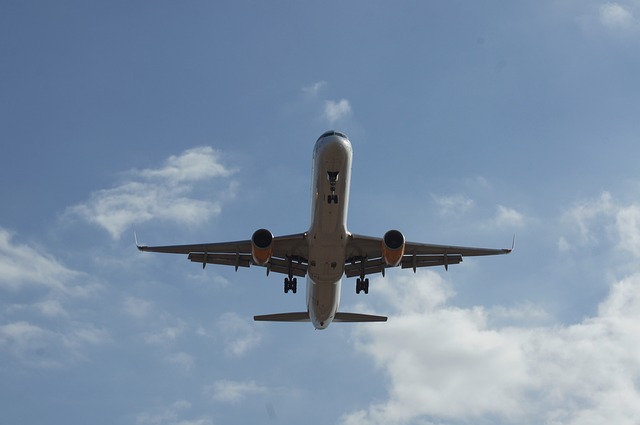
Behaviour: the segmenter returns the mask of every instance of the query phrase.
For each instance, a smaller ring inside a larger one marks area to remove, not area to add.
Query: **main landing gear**
[[[297,291],[297,279],[295,278],[285,278],[284,281],[284,293],[288,293],[290,290],[295,294]]]
[[[293,277],[293,263],[292,265],[293,258],[288,256],[287,255],[288,263],[288,276],[284,280],[284,294],[288,293],[290,290],[295,294],[297,291],[297,279]]]
[[[366,294],[368,294],[369,290],[369,280],[368,278],[364,279],[358,278],[356,282],[356,294],[359,294],[362,290]]]
[[[363,290],[366,295],[369,291],[369,279],[365,278],[366,270],[367,256],[363,257],[359,257],[360,265],[361,268],[360,273],[360,277],[356,281],[356,294],[360,294]]]

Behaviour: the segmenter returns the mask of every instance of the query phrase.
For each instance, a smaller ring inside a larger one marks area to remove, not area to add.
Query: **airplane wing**
[[[187,255],[189,260],[203,265],[212,264],[234,266],[236,270],[240,267],[248,267],[254,265],[252,255],[252,244],[250,239],[241,241],[184,245],[156,246],[141,245],[136,242],[137,248],[141,251],[180,254]],[[294,276],[305,277],[308,266],[308,244],[304,233],[273,237],[273,255],[265,266],[269,271],[286,274],[290,273]]]
[[[399,264],[403,268],[412,268],[415,272],[418,267],[443,266],[447,269],[450,264],[459,264],[465,256],[483,256],[507,254],[511,252],[513,248],[509,249],[493,249],[429,244],[406,242],[404,253]],[[347,245],[347,251],[345,269],[345,275],[348,277],[363,276],[376,273],[384,273],[385,268],[387,267],[383,258],[382,247],[383,242],[382,238],[357,235],[350,235]]]

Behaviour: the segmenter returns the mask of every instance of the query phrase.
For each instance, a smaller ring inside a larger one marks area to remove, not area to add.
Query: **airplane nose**
[[[348,140],[338,136],[329,136],[321,139],[319,148],[321,148],[323,155],[327,155],[331,157],[340,156],[347,156],[351,153],[352,149],[350,142]]]
[[[329,130],[321,135],[319,139],[320,139],[331,136],[337,136],[341,137],[345,139],[349,139],[348,138],[345,134],[338,131],[333,130]]]
[[[323,134],[317,141],[314,151],[314,155],[319,153],[321,149],[323,152],[332,151],[335,153],[343,153],[351,152],[352,149],[349,140],[345,134],[334,131],[328,131]],[[336,151],[343,151],[341,152],[334,152]]]

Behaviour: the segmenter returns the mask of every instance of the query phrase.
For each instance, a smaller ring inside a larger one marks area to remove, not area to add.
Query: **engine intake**
[[[273,235],[268,229],[259,229],[253,233],[251,240],[252,257],[254,264],[263,266],[269,262],[273,253]]]
[[[386,232],[383,238],[382,249],[382,256],[384,261],[387,266],[394,267],[399,265],[404,254],[405,246],[405,239],[403,234],[397,230],[391,230]]]

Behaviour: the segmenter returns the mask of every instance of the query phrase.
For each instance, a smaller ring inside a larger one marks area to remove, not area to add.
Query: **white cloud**
[[[127,296],[123,302],[123,307],[125,312],[129,315],[133,317],[138,319],[142,319],[146,318],[149,314],[153,306],[152,302],[144,300],[131,296]]]
[[[302,92],[308,97],[314,99],[319,95],[320,91],[322,91],[327,85],[326,81],[320,81],[307,86],[306,86],[302,88]]]
[[[80,285],[76,283],[84,274],[68,268],[40,249],[21,244],[14,243],[10,232],[0,227],[0,288],[13,291],[29,286],[40,286],[61,293],[72,295],[82,295],[91,291],[91,285]]]
[[[18,362],[26,366],[49,367],[64,366],[74,362],[84,360],[85,349],[89,346],[102,344],[110,340],[108,332],[86,323],[79,322],[63,305],[64,300],[69,301],[79,297],[85,299],[102,289],[102,286],[91,281],[88,275],[68,268],[38,247],[15,243],[10,232],[0,227],[0,289],[10,294],[16,293],[21,300],[28,299],[28,304],[13,304],[7,305],[2,302],[10,297],[0,296],[0,309],[10,320],[0,325],[0,350],[7,353]],[[45,319],[41,325],[33,320]]]
[[[221,207],[219,201],[202,201],[191,197],[194,187],[194,183],[206,181],[216,178],[227,178],[234,172],[223,165],[217,152],[208,146],[188,150],[178,156],[171,156],[165,163],[163,167],[130,172],[132,179],[114,188],[100,190],[91,194],[90,198],[87,202],[68,208],[67,214],[78,216],[87,221],[100,226],[107,230],[114,239],[119,239],[124,231],[134,225],[157,219],[191,225],[201,223],[220,213]],[[233,191],[233,182],[228,189]]]
[[[170,156],[166,161],[164,167],[157,169],[148,169],[142,170],[139,174],[145,178],[154,179],[159,179],[165,183],[174,184],[185,182],[193,182],[216,177],[228,177],[234,172],[221,164],[219,154],[210,147],[198,147],[187,150],[178,156]]]
[[[149,344],[165,346],[171,345],[181,336],[185,333],[186,326],[183,322],[179,322],[174,326],[169,326],[165,327],[158,331],[152,332],[148,334],[144,337],[144,341]]]
[[[60,359],[46,352],[54,346],[57,340],[57,335],[53,332],[27,322],[22,321],[0,325],[0,347],[3,351],[7,351],[24,364],[31,366],[50,367],[60,366]]]
[[[361,423],[404,423],[423,415],[445,418],[473,418],[483,414],[512,415],[520,404],[513,398],[514,393],[526,380],[526,367],[518,344],[505,335],[487,327],[488,314],[483,308],[462,309],[445,306],[451,290],[435,272],[406,277],[401,283],[383,280],[375,285],[385,298],[389,295],[393,307],[398,310],[384,327],[360,327],[358,331],[360,350],[373,357],[377,365],[387,371],[391,381],[388,401],[372,405]],[[351,416],[345,423],[356,423]]]
[[[394,311],[385,327],[359,326],[356,330],[356,348],[372,358],[389,379],[390,385],[386,399],[343,416],[342,423],[349,424],[463,423],[478,422],[521,424],[547,423],[573,425],[609,423],[635,424],[640,416],[640,364],[637,356],[640,339],[640,268],[634,260],[628,274],[611,285],[608,296],[599,304],[597,313],[575,324],[557,324],[543,309],[527,302],[511,306],[459,308],[449,304],[452,291],[437,274],[430,272],[404,277],[401,282],[382,280],[375,285]],[[640,204],[622,204],[605,192],[600,197],[575,204],[562,218],[572,225],[580,243],[597,243],[605,240],[620,250],[632,253],[635,259],[640,258]],[[568,250],[571,244],[562,236],[558,246]]]
[[[341,99],[340,101],[335,101],[329,100],[325,101],[324,113],[323,115],[326,120],[332,125],[349,117],[351,113],[351,107],[349,101],[345,99]]]
[[[239,357],[245,354],[250,350],[258,346],[262,339],[261,335],[256,328],[254,322],[248,321],[244,319],[235,313],[224,313],[217,322],[217,327],[222,335],[225,342],[225,352],[228,356]]]
[[[194,368],[195,360],[193,356],[187,353],[183,352],[179,352],[165,357],[165,361],[169,363],[177,366],[184,371],[187,372],[191,371]]]
[[[565,252],[571,249],[572,247],[565,237],[561,237],[558,239],[557,246],[558,250],[561,252]]]
[[[48,319],[57,319],[61,318],[64,319],[69,318],[69,314],[60,301],[56,299],[49,298],[42,301],[35,302],[32,304],[12,304],[5,307],[4,312],[9,313],[12,317],[18,315],[36,313]]]
[[[0,349],[12,355],[15,360],[27,366],[46,367],[60,367],[78,361],[85,360],[84,351],[87,346],[103,344],[110,341],[109,333],[105,330],[86,324],[70,324],[70,329],[63,331],[53,331],[25,321],[18,321],[0,325]]]
[[[352,108],[349,100],[345,99],[336,100],[326,99],[326,96],[321,95],[328,85],[327,81],[318,81],[302,88],[302,92],[306,101],[315,108],[320,107],[320,119],[327,122],[331,126],[338,124],[344,125],[350,117],[352,113]]]
[[[611,194],[607,192],[603,192],[599,199],[583,201],[578,203],[568,210],[564,215],[564,220],[574,227],[578,227],[581,243],[597,242],[597,236],[593,234],[593,225],[599,219],[606,216],[610,216],[614,212],[615,208],[613,203]],[[601,226],[598,225],[594,227],[600,230]]]
[[[616,226],[620,241],[620,248],[627,251],[631,252],[636,258],[640,258],[640,205],[636,204],[633,204],[628,206],[622,207],[616,212]]]
[[[505,226],[512,227],[520,227],[524,224],[525,220],[524,216],[515,209],[499,205],[495,222],[496,226],[501,227]]]
[[[488,311],[488,322],[491,326],[508,325],[512,326],[516,324],[523,327],[530,327],[551,322],[553,318],[550,314],[543,309],[529,302],[523,302],[513,307],[495,306],[491,307]]]
[[[576,19],[586,33],[590,34],[601,35],[605,34],[610,36],[619,37],[624,37],[637,34],[640,28],[636,16],[640,8],[640,3],[636,0],[629,0],[611,1],[605,2],[592,0],[588,1],[575,2],[576,6],[583,10]]]
[[[625,205],[615,200],[610,193],[604,192],[599,198],[580,202],[568,210],[564,215],[563,220],[569,224],[569,230],[576,229],[578,236],[577,240],[571,244],[569,236],[561,236],[558,247],[565,250],[575,245],[597,244],[605,240],[617,240],[617,249],[631,253],[635,258],[640,258],[640,203],[634,203]]]
[[[264,394],[269,392],[268,388],[260,385],[253,381],[243,381],[221,380],[213,383],[213,385],[209,386],[205,389],[205,393],[215,401],[227,403],[239,403],[249,396]]]
[[[155,408],[148,412],[144,412],[137,415],[136,424],[141,425],[212,425],[213,423],[212,419],[206,416],[203,416],[197,419],[193,419],[189,420],[180,418],[184,412],[192,408],[192,404],[185,400],[179,400],[168,406],[162,406]]]
[[[610,29],[630,29],[634,24],[635,20],[631,12],[621,4],[614,2],[609,2],[599,7],[599,20],[601,24]]]
[[[437,274],[430,272],[405,279],[401,284],[383,279],[375,285],[396,311],[384,327],[361,326],[356,329],[357,349],[372,358],[387,375],[390,383],[387,399],[343,416],[342,422],[349,425],[380,424],[481,422],[520,424],[544,423],[563,424],[635,424],[640,416],[640,391],[636,388],[640,378],[640,364],[637,358],[640,330],[640,274],[633,274],[612,286],[609,296],[599,305],[598,314],[573,325],[539,326],[540,319],[546,320],[544,312],[527,303],[507,309],[510,316],[520,317],[505,327],[505,309],[459,308],[446,304],[451,292]]]
[[[61,305],[60,301],[52,299],[48,299],[34,304],[34,307],[43,315],[49,318],[68,317],[68,313]]]
[[[86,344],[91,344],[95,345],[108,342],[112,339],[106,330],[97,328],[95,326],[88,324],[74,324],[74,328],[63,337],[64,342],[68,347],[73,348]]]
[[[466,196],[464,195],[439,196],[432,194],[430,195],[438,207],[441,215],[449,215],[460,216],[470,210],[474,205],[474,201]]]

